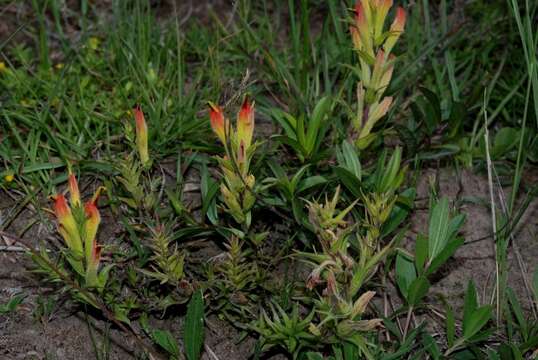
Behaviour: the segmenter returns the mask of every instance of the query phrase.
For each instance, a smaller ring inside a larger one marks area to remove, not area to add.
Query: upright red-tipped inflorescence
[[[393,5],[393,0],[357,0],[355,7],[355,23],[351,27],[350,31],[354,47],[358,52],[360,63],[360,80],[358,84],[357,95],[358,104],[356,117],[352,123],[353,128],[350,137],[359,147],[366,147],[374,138],[368,136],[378,120],[386,114],[392,102],[392,98],[383,98],[384,93],[390,83],[394,67],[394,57],[391,52],[404,29],[406,20],[406,14],[402,7],[397,8],[394,20],[387,32],[384,28],[387,17]]]
[[[225,211],[232,215],[237,222],[242,224],[246,224],[248,219],[247,215],[253,205],[255,198],[252,193],[255,183],[255,178],[249,172],[249,165],[256,146],[253,141],[255,121],[254,116],[254,102],[249,97],[245,97],[240,109],[237,114],[236,122],[236,126],[232,127],[229,120],[224,115],[222,108],[208,101],[210,125],[212,129],[224,146],[225,156],[218,158],[225,182],[220,187],[222,196],[225,204],[226,204]]]
[[[100,252],[100,246],[97,244],[96,237],[101,218],[96,204],[100,192],[102,188],[98,189],[90,201],[86,202],[82,209],[79,189],[76,177],[70,173],[68,177],[68,187],[70,194],[70,204],[63,194],[58,194],[53,197],[54,201],[54,210],[58,223],[58,230],[64,239],[68,248],[71,252],[70,262],[77,272],[81,273],[85,273],[86,285],[91,287],[98,286],[97,270],[99,266]],[[70,205],[75,206],[72,211]]]
[[[145,119],[144,114],[140,106],[136,106],[133,110],[134,115],[135,119],[136,131],[136,137],[137,149],[139,154],[140,160],[143,165],[146,165],[150,162],[148,146],[148,131],[147,124]]]

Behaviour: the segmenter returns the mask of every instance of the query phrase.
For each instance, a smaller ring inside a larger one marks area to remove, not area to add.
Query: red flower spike
[[[136,131],[136,139],[137,147],[141,162],[144,166],[150,162],[148,147],[148,133],[147,124],[145,120],[144,114],[141,109],[141,108],[138,104],[133,110],[134,115],[135,119]]]

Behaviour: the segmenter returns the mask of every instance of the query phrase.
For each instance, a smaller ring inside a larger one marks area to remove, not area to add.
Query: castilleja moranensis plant
[[[66,257],[69,263],[78,275],[79,274],[84,280],[84,285],[102,290],[107,280],[109,267],[104,268],[100,273],[99,270],[101,255],[101,247],[97,242],[96,236],[101,219],[97,206],[97,202],[99,194],[102,188],[98,189],[90,201],[82,203],[77,180],[75,176],[70,173],[68,177],[69,202],[63,194],[58,194],[53,197],[54,201],[54,211],[58,224],[58,230],[64,240],[67,247]]]
[[[220,190],[226,206],[225,211],[229,213],[238,223],[248,228],[250,225],[251,219],[250,210],[254,204],[255,200],[254,190],[255,178],[249,171],[250,162],[256,147],[256,143],[253,143],[254,123],[254,104],[246,97],[237,116],[236,126],[235,129],[231,126],[230,122],[225,116],[221,107],[209,102],[210,112],[210,122],[213,130],[221,142],[224,146],[226,155],[218,158],[225,182],[221,184]]]
[[[388,111],[393,101],[392,97],[383,96],[391,80],[396,57],[391,53],[404,28],[406,20],[406,14],[403,8],[399,7],[396,10],[396,16],[388,31],[384,31],[384,25],[389,11],[393,4],[393,0],[358,0],[356,4],[354,24],[350,27],[354,48],[359,56],[360,80],[357,86],[357,98],[358,104],[356,117],[352,120],[351,139],[361,148],[366,148],[376,136],[371,131],[374,126]]]

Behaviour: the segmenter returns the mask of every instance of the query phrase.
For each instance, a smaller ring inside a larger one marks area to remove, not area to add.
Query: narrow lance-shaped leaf
[[[463,329],[463,337],[468,340],[478,333],[486,324],[490,320],[492,313],[492,309],[490,305],[485,305],[476,309],[470,318],[467,324]]]
[[[464,328],[468,326],[472,316],[478,306],[478,302],[477,297],[475,286],[472,280],[468,284],[467,289],[464,300],[464,305],[463,326]]]
[[[169,331],[157,329],[153,331],[152,336],[155,342],[164,349],[171,355],[175,358],[179,358],[180,353],[179,348],[173,336]]]
[[[443,250],[446,245],[448,228],[449,226],[449,207],[447,198],[443,198],[435,204],[431,213],[429,225],[429,258],[433,259]]]
[[[417,277],[415,268],[413,262],[403,255],[398,254],[396,258],[396,281],[399,288],[403,296],[407,299],[408,297],[410,287],[413,282]]]
[[[408,301],[411,306],[417,306],[422,299],[427,293],[430,287],[430,284],[427,278],[423,275],[418,277],[410,284],[408,294]]]
[[[187,312],[185,322],[184,331],[185,353],[187,360],[199,360],[204,338],[204,304],[202,291],[198,290],[193,295],[187,308]]]
[[[448,345],[450,347],[452,347],[454,343],[455,339],[455,318],[454,313],[450,305],[446,303],[446,333]]]

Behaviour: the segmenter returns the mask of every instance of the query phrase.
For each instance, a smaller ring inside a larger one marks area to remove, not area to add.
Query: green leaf
[[[508,286],[506,294],[508,299],[511,306],[512,311],[521,329],[522,336],[525,338],[527,333],[528,325],[524,315],[520,304],[513,290]]]
[[[280,164],[273,159],[268,159],[267,164],[273,173],[276,178],[280,181],[284,181],[289,179],[288,178],[285,171]]]
[[[15,310],[17,306],[21,304],[25,297],[25,295],[23,294],[19,294],[14,296],[5,304],[0,304],[0,314],[5,314],[11,312]]]
[[[426,350],[431,356],[433,360],[437,360],[441,359],[441,351],[435,340],[430,334],[426,333],[423,336],[423,343]]]
[[[346,169],[356,176],[359,181],[361,180],[362,174],[361,166],[357,152],[354,145],[351,144],[347,141],[342,141],[342,151],[344,159],[345,164],[340,165],[345,165]]]
[[[438,96],[433,92],[426,88],[422,87],[421,86],[420,90],[424,95],[424,97],[428,100],[427,102],[421,101],[424,109],[426,122],[428,123],[431,130],[435,129],[442,121],[441,108],[440,102]]]
[[[354,360],[358,358],[359,356],[358,352],[358,348],[353,344],[348,342],[345,342],[343,346],[343,350],[344,360]]]
[[[300,182],[297,189],[296,188],[296,193],[299,194],[311,188],[319,185],[327,183],[327,179],[322,176],[316,175],[317,176],[312,176],[307,178]]]
[[[396,264],[395,262],[396,272],[396,281],[399,288],[403,296],[408,299],[410,288],[411,285],[416,278],[417,277],[415,268],[413,262],[407,257],[399,253],[396,258]]]
[[[410,129],[402,125],[396,124],[393,127],[397,132],[400,139],[408,154],[414,155],[417,151],[418,146],[419,146],[418,142],[421,138],[421,134],[417,134],[417,132]]]
[[[305,150],[304,155],[308,156],[311,155],[312,148],[310,150],[306,141],[305,128],[304,115],[302,114],[298,117],[297,121],[296,134],[298,143],[301,145],[304,150]]]
[[[204,304],[202,291],[198,290],[193,295],[188,305],[184,328],[185,353],[187,360],[198,360],[200,357],[201,349],[203,344],[204,334]]]
[[[459,214],[454,217],[454,218],[450,220],[447,233],[447,237],[446,242],[450,241],[456,236],[464,222],[465,222],[466,216],[465,214]]]
[[[459,153],[461,149],[459,145],[455,144],[441,144],[443,145],[432,146],[431,151],[424,151],[417,154],[416,160],[422,160],[420,161],[431,160],[435,160],[440,159],[446,157],[450,157],[454,155]]]
[[[357,198],[361,196],[361,183],[357,177],[352,173],[348,170],[342,167],[336,167],[334,170],[340,181],[351,194]]]
[[[473,314],[478,306],[477,296],[475,287],[474,283],[471,279],[468,283],[468,285],[465,296],[464,301],[463,329],[465,329],[468,325],[467,325],[470,321]]]
[[[359,57],[369,65],[372,66],[374,66],[375,62],[375,58],[366,52],[361,50],[356,49],[359,55]],[[357,74],[360,76],[360,73]]]
[[[402,335],[400,329],[395,322],[394,322],[387,318],[383,318],[383,324],[386,330],[387,330],[392,334],[398,338],[400,338]]]
[[[423,272],[424,266],[426,262],[428,254],[428,239],[424,236],[421,234],[419,234],[416,239],[415,250],[415,264],[419,274]]]
[[[316,105],[312,114],[311,120],[308,125],[308,128],[306,136],[306,147],[310,153],[313,149],[314,151],[315,146],[319,141],[318,136],[320,135],[320,131],[329,109],[333,101],[327,96],[321,99]]]
[[[396,351],[392,353],[387,354],[379,359],[386,360],[399,360],[407,358],[405,355],[411,351],[417,346],[415,341],[418,334],[423,332],[424,328],[424,324],[422,324],[417,327],[411,330],[407,335],[406,340],[400,343]]]
[[[494,138],[492,151],[491,156],[495,158],[501,157],[514,148],[519,138],[519,133],[516,129],[509,127],[502,127],[497,133]]]
[[[155,343],[156,343],[174,357],[177,358],[179,357],[180,351],[176,341],[173,336],[169,331],[163,330],[154,330],[152,333],[152,337]]]
[[[455,318],[453,310],[450,304],[446,303],[446,331],[447,341],[449,348],[453,346],[455,339]]]
[[[390,190],[396,190],[394,189],[396,186],[395,181],[399,172],[400,168],[401,156],[401,148],[397,147],[392,155],[378,184],[377,191],[381,193],[386,192]]]
[[[324,359],[323,355],[318,352],[310,352],[306,353],[306,359],[309,360],[324,360]]]
[[[462,129],[463,122],[466,118],[467,112],[465,104],[462,102],[458,102],[454,101],[452,104],[450,114],[448,120],[449,128],[449,132],[448,137],[450,138],[454,137],[459,134],[461,127]]]
[[[301,144],[296,140],[287,136],[281,135],[276,135],[271,137],[272,139],[289,146],[294,149],[296,153],[300,156],[304,156],[303,155],[306,151],[303,146],[302,144]]]
[[[432,260],[425,273],[426,275],[430,275],[434,272],[450,258],[461,245],[463,245],[465,239],[460,237],[447,244],[438,256]]]
[[[407,216],[412,209],[414,200],[416,196],[416,192],[414,188],[409,188],[402,192],[399,197],[389,217],[382,227],[382,237],[386,237],[400,226]]]
[[[306,171],[310,165],[303,165],[292,178],[290,182],[290,189],[289,189],[291,194],[295,194],[296,191],[299,183],[303,176],[305,175]]]
[[[292,210],[295,219],[299,224],[308,225],[308,219],[304,209],[305,209],[304,203],[294,196],[291,200]]]
[[[469,282],[464,301],[463,329],[463,338],[468,341],[480,331],[484,325],[488,322],[492,315],[492,307],[489,305],[478,307],[477,295],[473,280],[469,281]]]
[[[523,353],[528,352],[526,351],[534,350],[538,348],[538,336],[532,336],[531,338],[524,343],[520,345],[520,348]]]
[[[489,304],[476,309],[470,316],[469,320],[468,320],[466,326],[464,323],[463,332],[463,337],[466,339],[470,339],[481,330],[484,325],[489,321],[492,315],[492,308]]]
[[[218,220],[217,210],[216,203],[217,193],[219,189],[219,184],[211,178],[206,164],[204,163],[201,169],[201,184],[202,206],[202,214],[208,217],[212,224],[217,224]]]
[[[502,345],[498,348],[496,352],[488,353],[488,360],[496,359],[501,360],[501,359],[506,360],[519,360],[519,359],[523,360],[523,358],[514,358],[513,347],[508,344],[500,344]]]
[[[450,358],[450,360],[475,360],[479,359],[474,352],[469,349],[464,349],[453,353]]]
[[[365,338],[357,333],[353,334],[355,335],[350,336],[347,340],[353,344],[359,349],[362,354],[364,359],[370,360],[374,360],[373,356],[368,348],[368,343]]]
[[[430,287],[430,284],[428,280],[425,276],[420,276],[414,280],[409,287],[408,297],[408,301],[411,306],[415,306],[419,304],[421,300],[427,293]]]
[[[444,248],[446,244],[449,227],[449,209],[448,200],[445,196],[435,204],[431,213],[429,225],[429,258],[434,259]]]
[[[296,134],[297,120],[291,115],[279,109],[273,109],[271,113],[272,113],[273,117],[283,128],[288,137],[294,140],[297,140]]]

